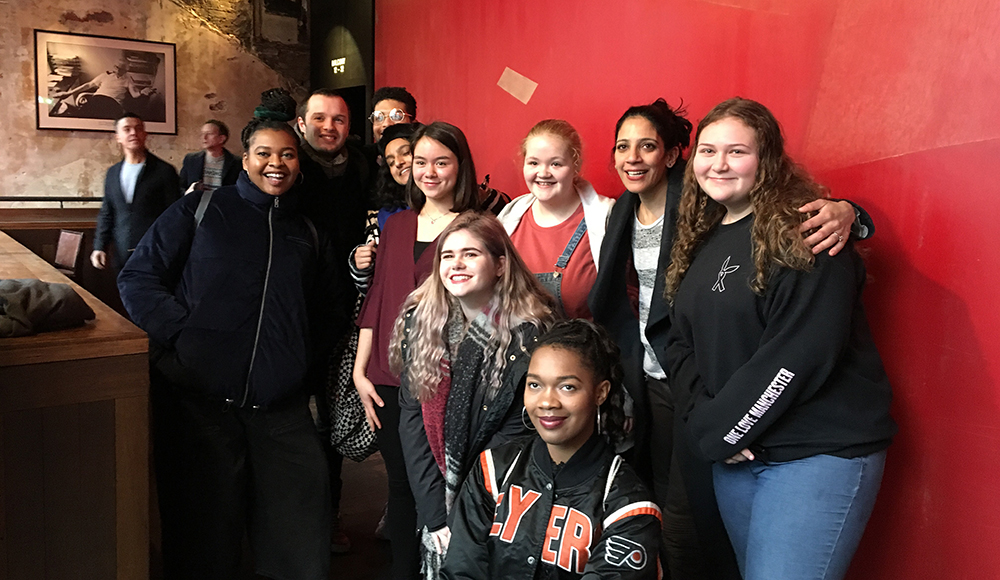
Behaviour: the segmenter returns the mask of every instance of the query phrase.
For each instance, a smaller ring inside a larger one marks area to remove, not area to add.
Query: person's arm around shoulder
[[[804,243],[816,254],[829,249],[829,256],[834,256],[845,247],[850,237],[860,240],[869,239],[874,233],[874,223],[870,216],[861,206],[846,200],[836,200],[821,198],[800,207],[799,211],[803,213],[817,213],[803,222],[799,230],[804,234],[815,228],[814,232],[804,239]]]

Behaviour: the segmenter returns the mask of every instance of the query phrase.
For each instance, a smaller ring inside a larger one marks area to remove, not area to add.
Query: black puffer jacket
[[[118,280],[122,299],[131,317],[151,338],[151,362],[173,383],[210,399],[230,401],[236,406],[266,406],[299,393],[310,375],[318,378],[321,372],[312,364],[329,344],[329,338],[345,331],[350,321],[331,316],[331,306],[346,297],[334,295],[332,280],[337,263],[330,260],[330,245],[295,209],[295,190],[275,198],[254,186],[244,171],[236,184],[216,190],[197,230],[194,216],[202,195],[199,191],[184,197],[164,212],[142,239]],[[322,329],[310,327],[310,320],[327,320]]]

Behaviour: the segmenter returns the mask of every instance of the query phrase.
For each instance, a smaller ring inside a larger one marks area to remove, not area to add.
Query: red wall
[[[1000,290],[1000,232],[992,223],[1000,210],[1000,41],[1000,13],[994,0],[620,0],[616,1],[542,0],[378,0],[376,4],[376,85],[406,85],[419,101],[419,119],[452,121],[468,134],[480,176],[490,172],[494,186],[515,195],[525,191],[516,154],[523,135],[538,119],[562,117],[578,128],[585,141],[585,175],[601,193],[617,196],[622,186],[609,167],[614,122],[627,107],[663,96],[674,105],[684,100],[693,123],[717,102],[736,94],[767,104],[783,124],[792,154],[837,194],[861,202],[875,218],[878,234],[866,245],[870,281],[865,297],[870,320],[895,389],[894,415],[902,429],[891,449],[880,499],[851,573],[852,579],[1000,579],[1000,311],[993,298]],[[506,66],[539,83],[526,106],[495,85]]]

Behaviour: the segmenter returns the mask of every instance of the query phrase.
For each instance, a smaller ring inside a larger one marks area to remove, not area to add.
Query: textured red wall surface
[[[717,102],[736,94],[768,105],[783,124],[791,153],[837,195],[859,201],[875,218],[878,233],[866,247],[870,281],[866,294],[869,317],[895,391],[894,414],[902,429],[890,451],[883,489],[850,577],[857,579],[1000,579],[1000,309],[995,302],[1000,289],[1000,230],[993,224],[1000,213],[1000,15],[993,0],[620,0],[616,2],[565,0],[423,0],[378,0],[376,7],[376,85],[406,85],[418,99],[420,120],[447,120],[466,130],[480,176],[490,172],[494,186],[515,195],[525,192],[516,151],[526,131],[541,118],[566,118],[585,139],[585,175],[601,193],[617,197],[622,185],[609,169],[614,123],[625,108],[663,96],[675,106],[683,99],[693,123]],[[495,84],[506,66],[539,84],[526,106]]]

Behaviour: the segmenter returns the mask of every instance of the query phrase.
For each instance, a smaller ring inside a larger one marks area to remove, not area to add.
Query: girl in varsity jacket
[[[660,510],[633,470],[611,448],[624,437],[623,395],[618,350],[602,329],[584,320],[561,321],[538,339],[530,361],[524,395],[525,412],[537,434],[483,452],[465,482],[452,515],[452,541],[442,574],[445,579],[549,579],[607,578],[652,579],[657,577],[657,548],[661,520]]]

